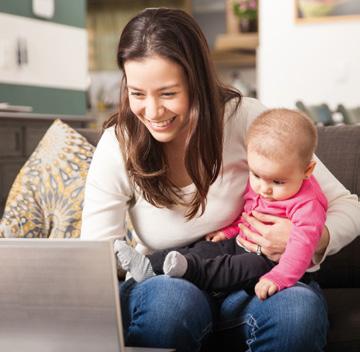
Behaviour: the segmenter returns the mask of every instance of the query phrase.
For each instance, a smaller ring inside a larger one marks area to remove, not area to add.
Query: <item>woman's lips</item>
[[[175,116],[171,118],[166,120],[156,122],[154,121],[147,120],[149,124],[150,124],[153,129],[164,129],[166,128],[175,120],[176,116]]]

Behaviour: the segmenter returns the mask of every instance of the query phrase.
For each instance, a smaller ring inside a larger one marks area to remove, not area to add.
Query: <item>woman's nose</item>
[[[144,115],[145,118],[150,120],[154,119],[158,117],[163,113],[164,109],[158,101],[155,100],[157,99],[148,99],[146,102],[145,108]]]

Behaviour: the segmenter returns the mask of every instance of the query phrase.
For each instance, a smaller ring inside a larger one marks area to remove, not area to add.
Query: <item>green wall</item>
[[[32,11],[32,0],[0,0],[0,12],[42,20],[76,27],[85,28],[86,10],[86,0],[55,0],[55,11],[54,18],[50,19],[41,18],[34,15]]]
[[[67,89],[60,89],[31,86],[8,84],[0,84],[0,101],[15,105],[25,105],[33,107],[33,113],[63,114],[72,115],[84,115],[86,112],[86,92],[84,91],[71,90]]]

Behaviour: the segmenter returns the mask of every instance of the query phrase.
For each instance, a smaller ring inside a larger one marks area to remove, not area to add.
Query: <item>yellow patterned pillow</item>
[[[0,237],[17,237],[36,238],[40,237],[63,238],[72,238],[80,236],[81,218],[83,203],[85,181],[95,147],[88,143],[86,139],[62,121],[56,120],[50,127],[33,153],[18,174],[10,191],[3,217],[0,224]]]

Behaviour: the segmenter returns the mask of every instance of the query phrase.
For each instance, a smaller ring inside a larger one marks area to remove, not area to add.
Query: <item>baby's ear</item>
[[[305,178],[309,178],[312,174],[316,165],[316,161],[315,160],[311,160],[307,167],[306,166],[305,174]]]

